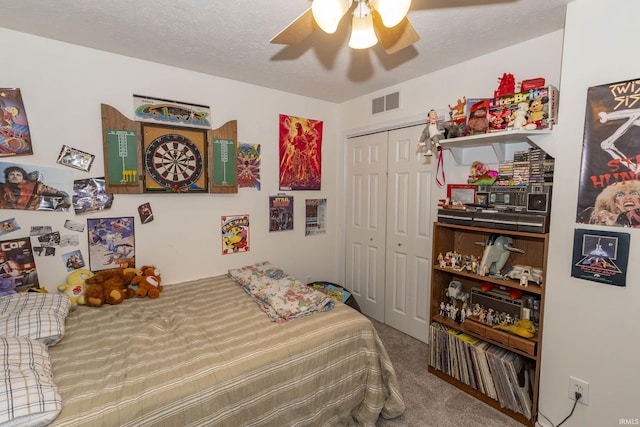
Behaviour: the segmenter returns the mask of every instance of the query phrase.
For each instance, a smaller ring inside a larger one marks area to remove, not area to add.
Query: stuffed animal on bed
[[[73,271],[67,276],[66,283],[58,286],[56,290],[68,296],[71,302],[72,306],[81,305],[85,305],[85,291],[87,286],[85,280],[94,275],[89,269],[78,269]]]
[[[89,285],[85,291],[84,299],[86,305],[94,307],[99,307],[106,303],[114,305],[120,303],[124,300],[133,296],[133,290],[129,288],[130,281],[135,275],[135,268],[117,268],[113,269],[105,270],[96,273],[91,277],[85,280],[85,284]]]
[[[158,298],[163,288],[160,284],[160,271],[153,266],[144,266],[140,269],[143,273],[132,278],[131,283],[132,286],[138,286],[134,294],[138,297]]]

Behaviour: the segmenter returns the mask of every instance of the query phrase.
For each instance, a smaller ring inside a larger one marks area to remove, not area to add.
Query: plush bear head
[[[120,304],[123,300],[133,296],[133,291],[128,287],[133,273],[130,271],[125,272],[126,268],[117,268],[113,269],[100,271],[96,273],[91,277],[85,280],[86,284],[90,285],[85,292],[85,303],[90,306],[99,307],[105,303],[112,304]]]
[[[160,284],[160,273],[154,266],[144,266],[140,269],[142,274],[136,276],[131,280],[131,284],[138,287],[135,293],[136,296],[141,297],[158,298],[163,288]]]
[[[62,284],[57,287],[58,291],[68,296],[71,302],[72,306],[79,305],[85,305],[85,291],[87,286],[85,282],[86,280],[94,275],[89,269],[76,269],[67,275],[66,283]]]

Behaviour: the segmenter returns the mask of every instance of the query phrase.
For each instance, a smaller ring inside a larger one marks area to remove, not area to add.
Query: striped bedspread
[[[404,405],[391,362],[371,322],[350,307],[339,303],[331,310],[280,324],[269,320],[250,297],[226,275],[173,285],[167,285],[159,299],[129,299],[119,305],[94,308],[80,306],[68,316],[65,336],[57,345],[49,349],[55,379],[63,401],[63,410],[51,426],[230,426],[374,426],[379,414],[388,419],[403,414]]]

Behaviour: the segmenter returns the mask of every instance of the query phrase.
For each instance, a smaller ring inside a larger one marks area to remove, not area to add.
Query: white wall
[[[631,419],[640,424],[640,370],[637,363],[640,350],[640,328],[635,317],[640,301],[639,232],[633,229],[607,228],[612,231],[630,232],[631,239],[626,287],[609,286],[570,277],[572,239],[575,228],[590,228],[575,224],[577,196],[587,89],[592,86],[640,77],[640,58],[633,47],[640,36],[637,20],[640,15],[640,3],[636,0],[580,0],[569,4],[566,24],[562,68],[562,83],[560,99],[560,124],[554,132],[557,143],[562,145],[556,156],[547,290],[540,398],[540,410],[557,425],[570,411],[572,402],[567,397],[569,376],[575,376],[590,383],[590,400],[588,406],[578,405],[566,426],[613,426],[622,424],[619,419]]]
[[[224,273],[228,269],[267,259],[304,281],[308,277],[336,281],[336,231],[338,180],[333,172],[340,146],[336,105],[325,102],[175,68],[93,50],[6,30],[0,28],[0,37],[3,41],[3,62],[0,87],[20,87],[27,112],[34,148],[34,155],[17,157],[12,160],[24,163],[69,169],[54,163],[63,143],[97,155],[90,173],[74,170],[74,179],[104,176],[100,103],[112,105],[131,120],[133,107],[132,94],[140,94],[211,106],[213,129],[230,120],[238,120],[238,141],[262,144],[262,191],[242,188],[237,195],[154,194],[132,195],[116,195],[113,208],[100,214],[77,216],[72,213],[31,212],[15,210],[0,210],[0,219],[15,217],[22,229],[1,239],[27,236],[31,225],[49,225],[63,234],[74,234],[62,227],[66,219],[84,221],[89,217],[134,216],[136,220],[136,252],[138,265],[150,263],[161,269],[164,284]],[[278,117],[280,113],[324,120],[322,191],[289,191],[294,197],[294,231],[268,233],[268,197],[278,192]],[[220,216],[250,213],[251,227],[251,252],[221,256]],[[328,234],[319,236],[304,237],[304,198],[328,198]],[[41,283],[51,291],[67,276],[60,254],[73,250],[59,247],[55,257],[35,257]],[[151,202],[155,221],[141,226],[136,207],[147,201]],[[80,237],[80,248],[88,263],[87,236],[84,232]]]

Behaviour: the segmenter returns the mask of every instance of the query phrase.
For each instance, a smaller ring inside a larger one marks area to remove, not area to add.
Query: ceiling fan
[[[278,34],[270,40],[271,43],[291,45],[296,44],[307,38],[318,27],[327,33],[332,34],[336,31],[339,23],[346,14],[353,9],[351,36],[349,42],[349,46],[354,49],[362,49],[371,47],[379,41],[387,54],[393,54],[417,42],[421,38],[406,17],[412,0],[313,0],[311,6]]]

